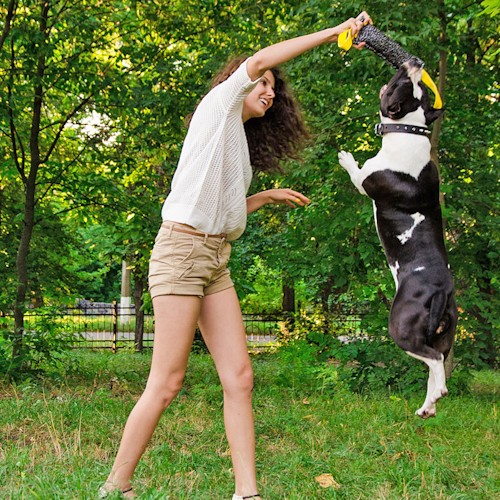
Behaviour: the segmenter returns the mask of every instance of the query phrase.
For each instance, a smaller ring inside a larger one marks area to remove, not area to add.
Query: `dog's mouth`
[[[395,119],[400,111],[401,111],[401,106],[398,100],[387,104],[385,111],[387,116],[392,119]],[[380,90],[379,95],[381,101],[383,97],[389,87],[386,83]],[[390,98],[389,101],[391,101]]]
[[[412,58],[402,64],[407,70],[409,77],[413,73],[423,69],[424,65],[423,61],[422,60],[416,58]]]

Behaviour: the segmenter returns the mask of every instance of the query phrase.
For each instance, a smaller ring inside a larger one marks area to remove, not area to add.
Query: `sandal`
[[[99,498],[103,499],[107,497],[111,494],[118,490],[119,489],[107,490],[104,485],[100,487],[98,492]],[[125,496],[128,493],[133,492],[133,487],[129,487],[129,488],[122,490],[120,490],[121,494]]]
[[[258,500],[260,500],[260,494],[258,493],[255,494],[246,496],[239,496],[235,494],[233,495],[232,500],[256,500],[258,496]]]

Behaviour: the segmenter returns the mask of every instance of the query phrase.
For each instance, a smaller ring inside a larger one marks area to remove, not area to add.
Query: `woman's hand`
[[[303,206],[307,205],[311,202],[306,196],[301,193],[287,188],[283,189],[273,189],[260,192],[247,198],[247,213],[251,213],[259,209],[263,206],[269,204],[285,204],[295,209],[298,206]]]
[[[348,30],[352,31],[351,32],[351,36],[353,40],[362,28],[364,26],[368,24],[373,24],[372,20],[367,12],[363,11],[355,18],[351,18],[339,25],[334,28],[335,32],[335,41],[337,41],[340,34]],[[357,49],[362,49],[365,44],[363,41],[362,43],[353,46]]]

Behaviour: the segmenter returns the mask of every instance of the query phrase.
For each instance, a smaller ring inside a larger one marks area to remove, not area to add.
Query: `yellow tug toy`
[[[398,44],[392,40],[372,25],[366,24],[353,39],[350,29],[340,34],[338,38],[338,46],[343,50],[348,51],[352,46],[364,42],[366,47],[384,59],[396,69],[397,69],[406,61],[412,58],[419,59],[407,52]],[[434,109],[441,109],[443,105],[442,100],[436,85],[425,69],[422,69],[422,82],[431,89],[435,96]]]

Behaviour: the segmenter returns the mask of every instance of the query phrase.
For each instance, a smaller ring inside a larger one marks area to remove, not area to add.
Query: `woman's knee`
[[[250,362],[240,367],[236,370],[232,372],[228,372],[221,376],[221,382],[225,393],[229,395],[247,395],[252,393],[254,385],[253,371]]]
[[[181,389],[183,384],[184,373],[180,374],[171,375],[163,381],[152,379],[150,378],[146,386],[145,392],[149,393],[163,408],[167,407],[177,395]]]

